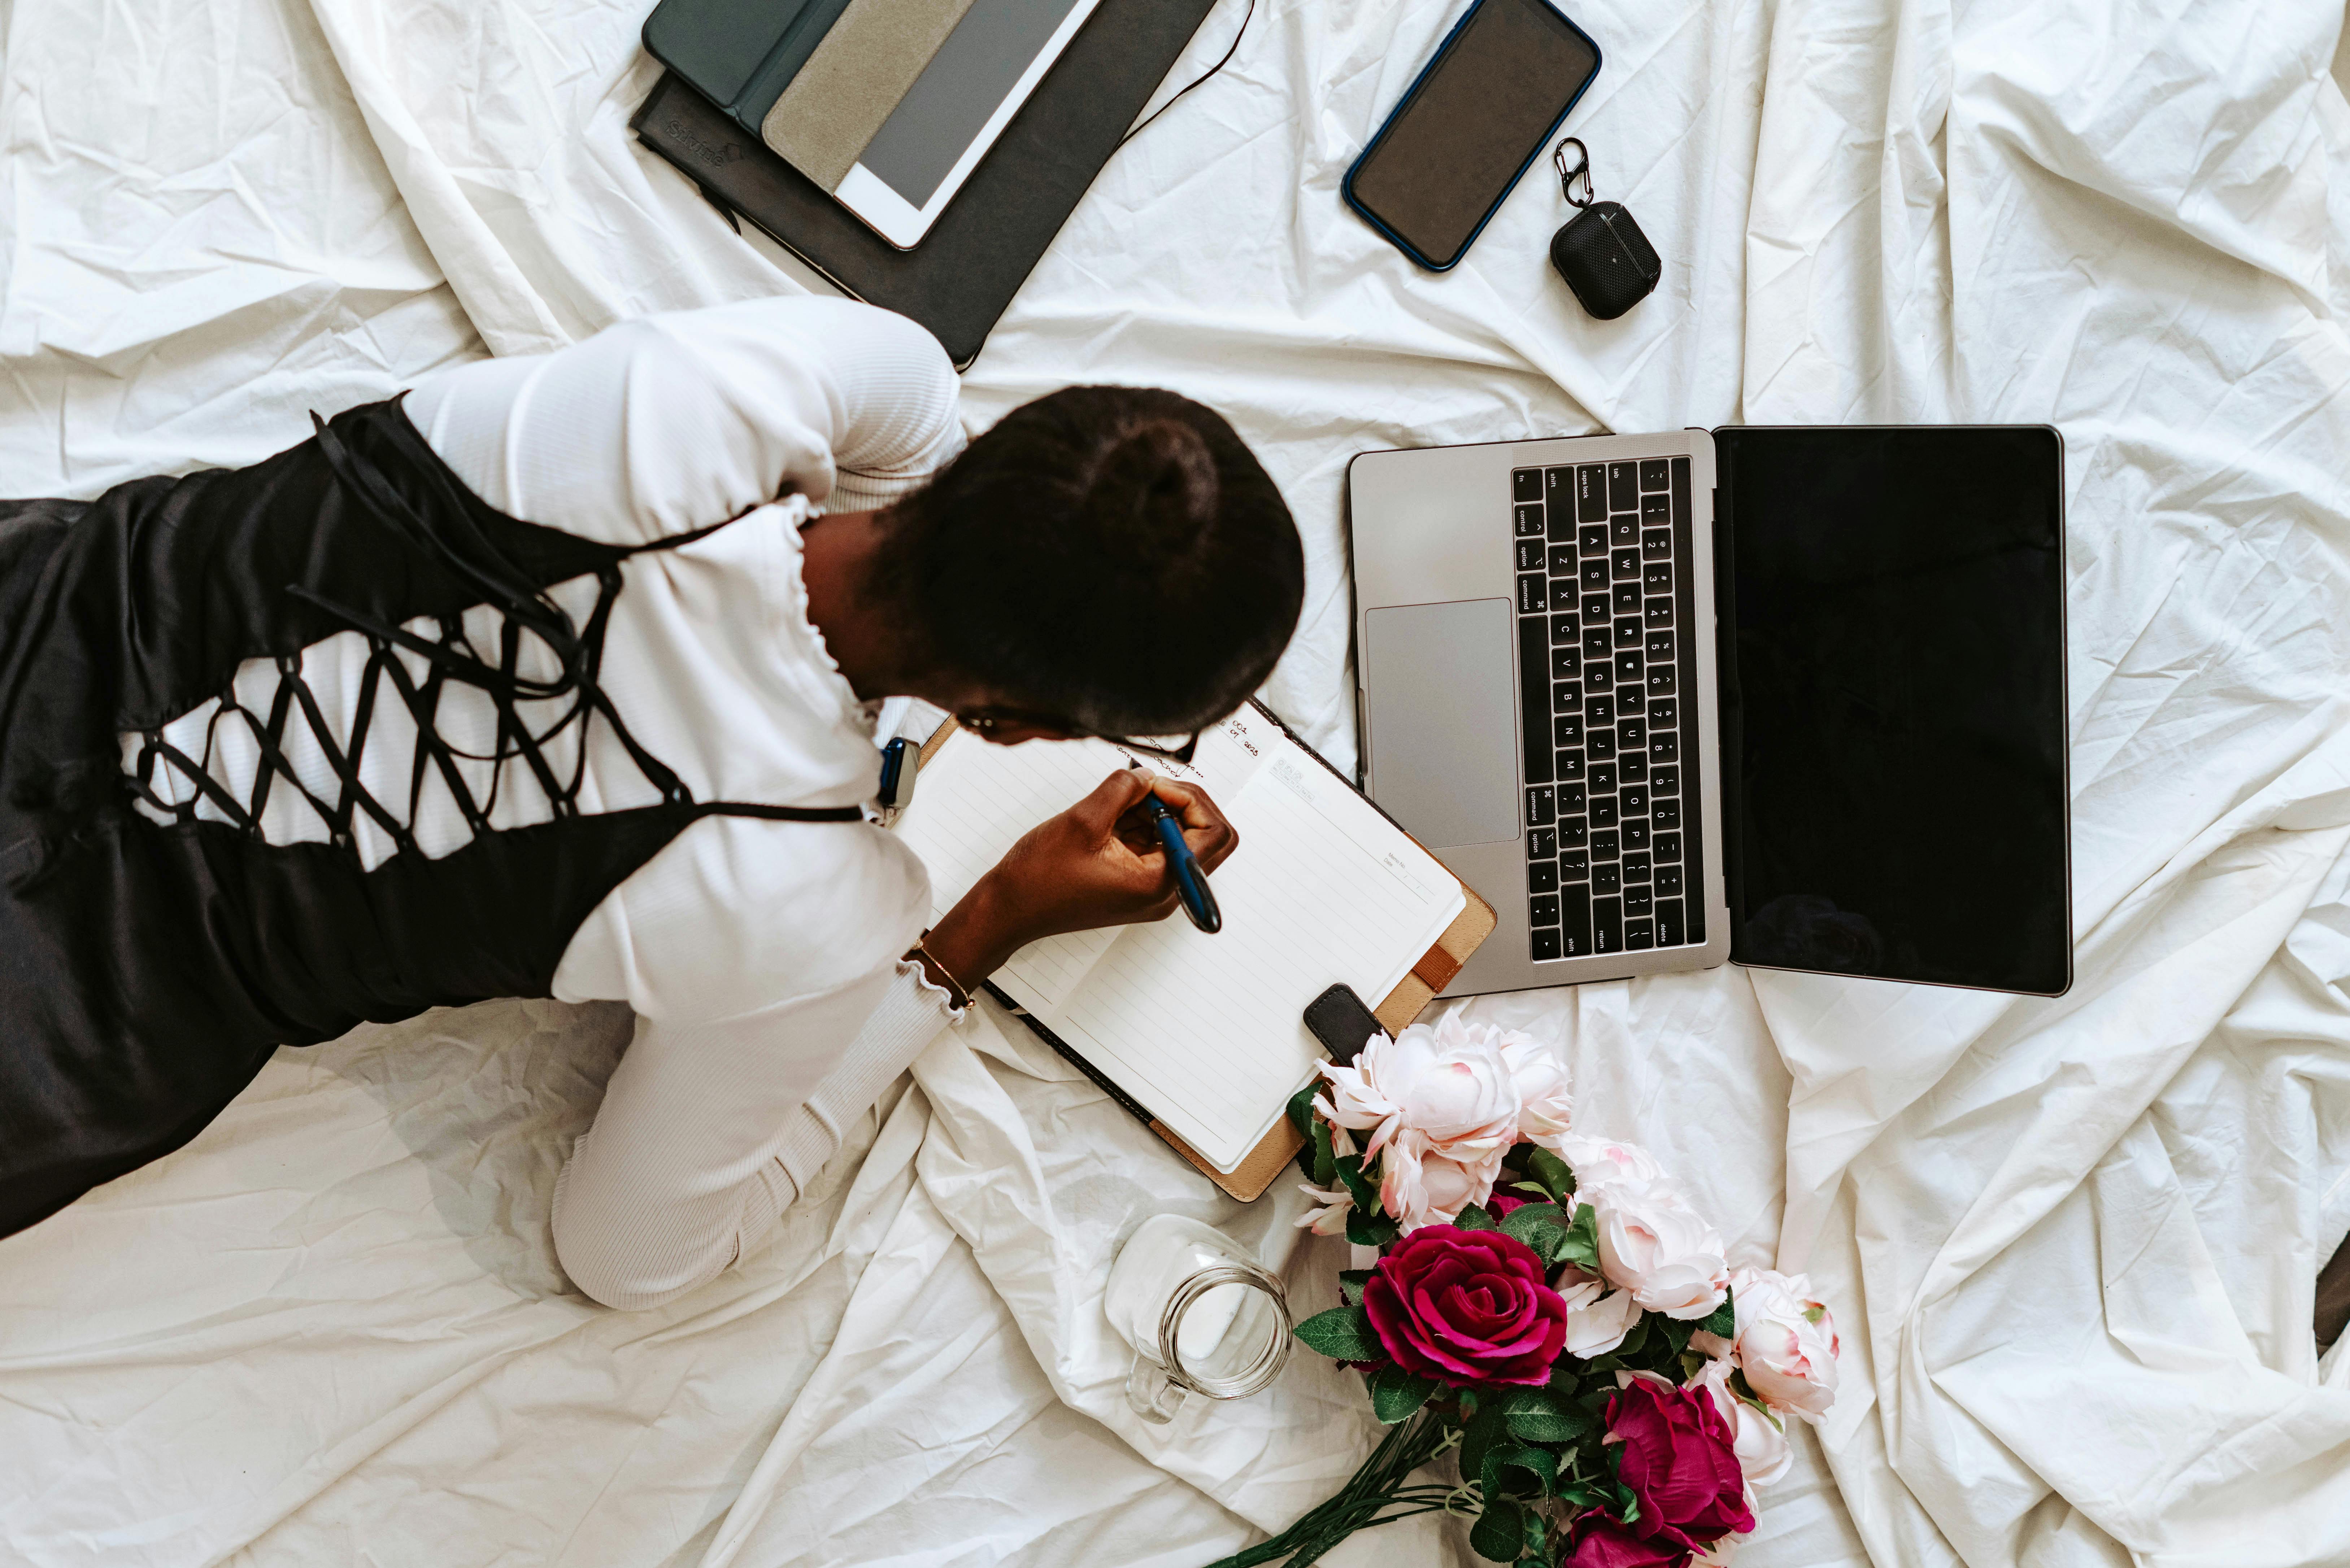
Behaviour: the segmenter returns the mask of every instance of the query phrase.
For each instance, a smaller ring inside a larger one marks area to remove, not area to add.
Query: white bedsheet
[[[1542,258],[1563,209],[1538,171],[1451,275],[1418,275],[1338,206],[1337,177],[1457,9],[1439,0],[1263,0],[1238,59],[1112,162],[966,380],[979,418],[1075,379],[1163,381],[1224,408],[1263,452],[1305,529],[1314,591],[1271,700],[1340,761],[1349,753],[1339,470],[1362,447],[1733,421],[2051,420],[2068,438],[2077,986],[2055,1003],[1726,971],[1477,1003],[1557,1037],[1596,1126],[1652,1143],[1700,1189],[1749,1260],[1810,1267],[1841,1314],[1846,1394],[1824,1432],[1826,1459],[1773,1491],[1748,1563],[2225,1564],[2350,1562],[2350,1360],[2317,1365],[2308,1331],[2313,1273],[2350,1224],[2350,112],[2325,69],[2343,16],[2333,0],[2260,10],[2104,0],[1576,4],[1608,59],[1575,126],[1669,261],[1660,295],[1613,325],[1582,318]],[[1180,1207],[1279,1248],[1292,1202],[1228,1206],[1024,1033],[983,1018],[929,1055],[784,1236],[747,1265],[660,1314],[608,1314],[565,1290],[546,1242],[546,1194],[626,1031],[614,1012],[508,1002],[434,1016],[280,1057],[203,1137],[0,1250],[0,1542],[26,1563],[1201,1563],[1288,1519],[1348,1469],[1373,1431],[1347,1380],[1305,1355],[1274,1397],[1149,1431],[1124,1415],[1097,1275],[1118,1234],[1152,1209]],[[628,315],[795,286],[624,131],[653,74],[633,47],[644,0],[134,0],[1,7],[0,490],[85,495],[131,473],[253,460],[448,358],[551,346]],[[1427,1561],[1445,1532],[1414,1523],[1329,1561]],[[1177,80],[1222,52],[1241,1],[1223,0]],[[1336,1262],[1308,1251],[1292,1272],[1310,1299]]]

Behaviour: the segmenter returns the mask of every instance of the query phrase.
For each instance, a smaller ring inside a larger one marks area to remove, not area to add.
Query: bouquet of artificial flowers
[[[1837,1341],[1829,1314],[1803,1277],[1726,1266],[1723,1241],[1642,1147],[1575,1133],[1566,1074],[1553,1054],[1527,1035],[1461,1021],[1457,1013],[1395,1038],[1375,1035],[1352,1066],[1331,1065],[1292,1103],[1319,1209],[1300,1223],[1379,1251],[1375,1267],[1341,1273],[1342,1305],[1298,1324],[1299,1339],[1365,1374],[1374,1414],[1395,1428],[1343,1490],[1279,1537],[1225,1561],[1232,1568],[1284,1559],[1301,1568],[1354,1530],[1437,1509],[1474,1517],[1470,1543],[1483,1558],[1535,1568],[1669,1568],[1722,1560],[1735,1537],[1754,1528],[1755,1493],[1792,1464],[1786,1419],[1818,1420],[1834,1400]],[[1408,1485],[1413,1469],[1456,1447],[1461,1485]]]

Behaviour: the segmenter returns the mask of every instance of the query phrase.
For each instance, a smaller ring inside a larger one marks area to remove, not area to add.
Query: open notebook
[[[914,799],[896,829],[924,860],[932,878],[933,919],[942,916],[1020,836],[1135,761],[1208,790],[1241,835],[1240,847],[1212,877],[1223,930],[1203,936],[1183,917],[1051,939],[1024,948],[992,981],[1055,1044],[1070,1054],[1230,1191],[1253,1198],[1263,1182],[1233,1179],[1244,1166],[1271,1177],[1286,1155],[1263,1147],[1289,1130],[1282,1111],[1326,1054],[1300,1021],[1305,1007],[1332,983],[1345,981],[1365,999],[1395,999],[1406,1022],[1432,992],[1411,977],[1416,968],[1452,969],[1492,925],[1492,914],[1446,868],[1254,703],[1204,735],[1191,765],[1133,757],[1107,741],[1035,742],[1003,748],[955,731],[922,766]]]

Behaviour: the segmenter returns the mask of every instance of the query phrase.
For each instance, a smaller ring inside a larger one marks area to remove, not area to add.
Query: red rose
[[[1407,1371],[1456,1386],[1491,1383],[1544,1384],[1565,1340],[1566,1306],[1545,1282],[1538,1254],[1522,1241],[1495,1231],[1468,1231],[1440,1224],[1421,1227],[1401,1239],[1379,1260],[1364,1291],[1363,1304],[1388,1354]]]
[[[1663,1545],[1700,1549],[1725,1535],[1753,1530],[1756,1521],[1744,1501],[1744,1477],[1735,1452],[1733,1433],[1707,1394],[1644,1377],[1634,1379],[1608,1400],[1605,1416],[1609,1442],[1621,1442],[1619,1477],[1638,1501],[1638,1518],[1631,1528],[1637,1534]]]
[[[1499,1220],[1512,1211],[1526,1203],[1528,1199],[1497,1192],[1491,1195],[1484,1206],[1494,1220]]]
[[[1568,1555],[1561,1560],[1560,1568],[1683,1568],[1692,1561],[1693,1553],[1688,1547],[1642,1538],[1607,1514],[1592,1510],[1580,1516],[1572,1526]]]

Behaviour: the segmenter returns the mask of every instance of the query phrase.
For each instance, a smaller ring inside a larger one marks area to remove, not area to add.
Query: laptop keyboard
[[[1700,887],[1694,652],[1685,636],[1694,618],[1687,564],[1691,535],[1690,463],[1685,457],[1516,469],[1512,475],[1524,754],[1524,816],[1531,958],[1542,961],[1704,943]]]

